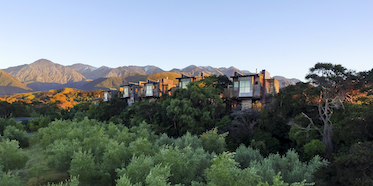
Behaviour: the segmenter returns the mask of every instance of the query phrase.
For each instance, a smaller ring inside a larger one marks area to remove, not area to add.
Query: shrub
[[[30,131],[36,131],[40,128],[43,128],[48,126],[51,122],[51,118],[48,116],[40,116],[39,118],[32,120],[31,119],[28,123],[28,127]]]
[[[3,165],[3,171],[7,171],[12,170],[23,168],[28,160],[28,157],[24,154],[23,150],[19,148],[18,141],[14,140],[5,139],[4,141],[0,142],[0,164]]]
[[[28,135],[26,131],[20,130],[13,126],[7,126],[4,131],[4,138],[7,138],[12,140],[16,140],[18,141],[21,148],[24,148],[29,146],[29,139]]]

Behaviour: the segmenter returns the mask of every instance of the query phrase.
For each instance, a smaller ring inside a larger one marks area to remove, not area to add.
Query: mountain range
[[[250,72],[246,70],[241,70],[234,67],[224,68],[216,68],[209,66],[199,66],[191,65],[181,69],[173,69],[169,71],[165,71],[158,67],[149,65],[147,66],[123,66],[115,68],[112,68],[104,66],[98,68],[85,64],[80,63],[67,66],[58,64],[46,59],[40,59],[32,63],[13,67],[1,70],[0,71],[0,95],[16,93],[64,88],[76,88],[84,90],[91,90],[115,87],[119,86],[128,82],[133,82],[150,79],[151,80],[158,80],[162,78],[169,78],[173,80],[182,74],[188,76],[199,76],[202,72],[204,76],[214,74],[232,76],[236,72],[243,74],[249,74]],[[280,82],[280,88],[300,81],[296,79],[290,79],[280,76],[276,76]]]

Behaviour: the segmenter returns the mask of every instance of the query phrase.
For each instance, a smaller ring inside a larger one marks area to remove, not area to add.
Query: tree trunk
[[[332,127],[330,124],[324,123],[324,128],[322,137],[322,141],[326,146],[326,156],[329,157],[330,157],[334,149],[334,147],[332,139],[333,134]]]

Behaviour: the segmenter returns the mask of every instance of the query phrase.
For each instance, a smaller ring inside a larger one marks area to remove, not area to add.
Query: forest
[[[155,100],[144,100],[136,102],[130,107],[124,99],[112,99],[106,103],[93,104],[90,100],[101,95],[100,91],[88,92],[71,89],[58,90],[25,94],[0,98],[0,185],[55,185],[64,186],[91,185],[146,186],[181,185],[202,186],[251,185],[268,186],[303,185],[373,185],[373,69],[360,72],[353,71],[337,64],[325,63],[316,63],[305,76],[308,82],[302,82],[281,89],[280,93],[269,98],[272,102],[265,104],[255,103],[252,109],[242,110],[235,101],[220,96],[226,86],[233,83],[225,76],[210,76],[200,81],[189,83],[187,89],[177,89],[173,95],[167,95]],[[26,124],[17,122],[13,117],[36,117]]]

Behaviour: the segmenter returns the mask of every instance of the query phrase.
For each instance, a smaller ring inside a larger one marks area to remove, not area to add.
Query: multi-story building
[[[201,73],[201,76],[191,76],[191,77],[184,75],[181,76],[181,78],[176,78],[178,81],[178,86],[176,87],[181,88],[187,88],[187,84],[190,82],[197,81],[199,81],[203,79],[203,73]]]
[[[253,103],[258,101],[262,104],[269,102],[268,95],[278,94],[279,90],[279,82],[276,78],[271,78],[269,72],[265,70],[262,70],[261,73],[249,74],[245,75],[235,72],[233,77],[232,75],[231,77],[234,84],[229,86],[224,90],[223,97],[228,98],[235,99],[242,107],[242,109],[252,108]]]

